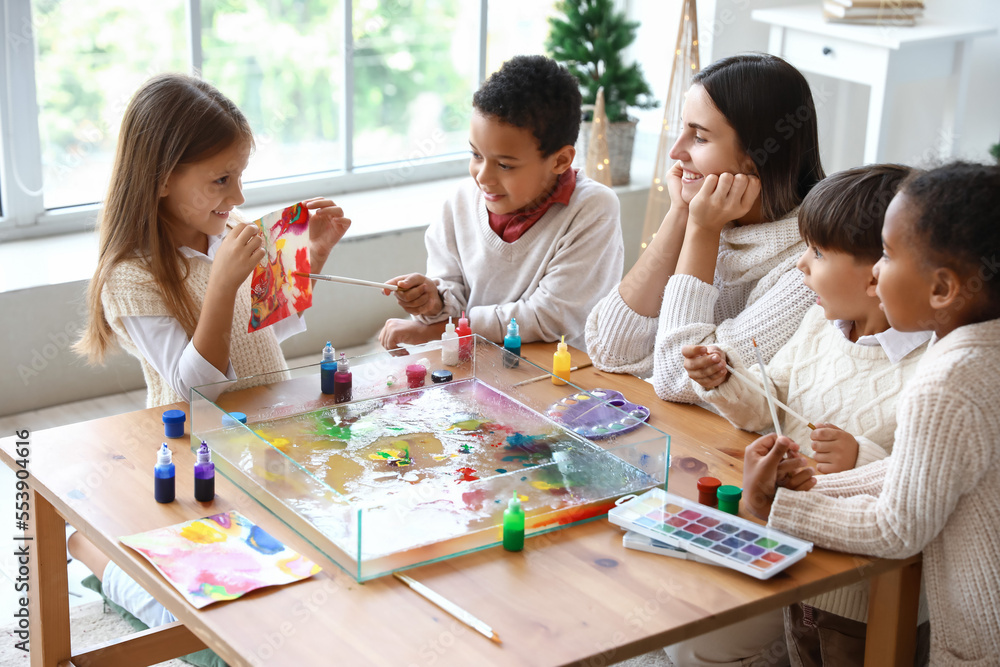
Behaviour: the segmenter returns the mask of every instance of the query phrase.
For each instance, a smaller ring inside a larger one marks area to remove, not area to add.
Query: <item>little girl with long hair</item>
[[[251,273],[267,252],[255,224],[233,221],[236,207],[244,203],[241,178],[254,145],[250,125],[235,104],[209,83],[180,73],[153,76],[137,92],[124,113],[110,186],[99,221],[99,263],[88,290],[89,323],[74,349],[96,365],[116,343],[140,360],[147,385],[147,408],[187,400],[191,387],[286,369],[279,341],[305,329],[301,316],[291,317],[249,334]],[[100,577],[107,597],[151,627],[173,621],[173,616],[78,532],[69,537],[69,551]],[[311,212],[308,231],[311,268],[318,272],[350,225],[341,208],[325,197],[306,200]]]
[[[99,262],[88,290],[89,323],[74,349],[98,365],[115,343],[140,360],[147,386],[147,408],[189,399],[190,387],[286,369],[279,341],[305,329],[302,317],[290,317],[270,327],[247,333],[251,305],[249,275],[267,251],[255,225],[237,221],[235,208],[244,202],[241,178],[254,145],[250,124],[234,103],[207,82],[187,75],[167,74],[152,77],[136,93],[124,114],[110,186],[99,221]],[[310,199],[309,249],[313,271],[319,271],[351,222],[329,198]]]
[[[682,362],[681,348],[686,345],[729,344],[748,365],[756,360],[752,341],[756,337],[766,362],[789,340],[815,298],[794,266],[806,247],[799,237],[796,209],[813,185],[824,177],[819,154],[815,109],[809,87],[801,73],[780,58],[764,54],[745,54],[718,60],[697,74],[686,96],[679,136],[669,155],[676,162],[666,178],[671,206],[652,242],[618,286],[592,309],[586,328],[586,345],[595,365],[604,370],[650,377],[657,393],[664,400],[697,403]]]

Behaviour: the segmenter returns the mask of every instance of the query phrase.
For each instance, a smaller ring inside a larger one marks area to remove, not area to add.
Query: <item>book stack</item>
[[[826,22],[831,22],[876,25],[907,26],[915,25],[917,20],[923,16],[924,4],[923,0],[823,0],[823,15]]]

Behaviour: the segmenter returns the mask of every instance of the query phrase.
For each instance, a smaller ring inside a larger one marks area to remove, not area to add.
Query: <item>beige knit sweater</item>
[[[894,452],[887,458],[854,470],[820,477],[813,491],[802,493],[779,488],[772,507],[769,526],[803,537],[822,547],[886,558],[903,558],[923,551],[923,573],[931,620],[931,665],[996,665],[1000,651],[1000,397],[1000,319],[959,327],[931,347],[918,364],[917,373],[899,397]]]
[[[680,348],[685,345],[727,343],[748,366],[754,358],[752,339],[757,337],[766,363],[791,338],[815,296],[804,284],[795,263],[806,247],[799,235],[796,210],[782,220],[767,223],[739,226],[729,223],[722,231],[716,271],[712,286],[690,275],[672,275],[666,286],[659,317],[645,317],[632,310],[623,300],[616,285],[592,310],[586,324],[586,339],[589,353],[596,367],[609,372],[628,373],[651,379],[657,394],[665,400],[693,403],[698,402],[684,369]]]
[[[892,451],[897,399],[905,383],[913,376],[926,345],[920,346],[896,364],[891,363],[881,345],[867,346],[852,343],[825,317],[822,306],[813,306],[806,314],[797,332],[766,366],[772,395],[815,423],[833,423],[854,436],[859,445],[856,467],[884,458]],[[715,408],[734,425],[748,431],[770,430],[773,425],[765,397],[746,387],[739,378],[732,377],[712,391],[691,382],[696,394]],[[869,584],[861,582],[805,601],[809,605],[862,622],[867,622]],[[783,433],[801,446],[802,454],[812,457],[811,432],[807,425],[778,408]],[[737,359],[731,359],[732,366],[761,386],[762,380],[757,364],[747,368]],[[729,357],[732,349],[722,345]]]
[[[120,262],[113,269],[102,291],[101,296],[106,318],[121,347],[140,360],[147,387],[147,407],[154,407],[180,401],[188,401],[190,397],[178,395],[167,382],[139,352],[132,342],[121,321],[121,317],[150,316],[170,316],[159,290],[142,260],[132,259]],[[230,345],[230,361],[238,379],[286,370],[286,363],[276,337],[270,327],[251,333],[247,332],[250,315],[250,289],[251,277],[247,277],[237,293]],[[185,282],[185,287],[199,306],[204,300],[212,263],[200,261],[188,261],[190,271]],[[234,383],[230,389],[247,387],[275,381],[281,377],[272,375]]]

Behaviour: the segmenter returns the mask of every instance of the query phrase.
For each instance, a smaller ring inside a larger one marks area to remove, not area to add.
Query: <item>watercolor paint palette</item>
[[[572,394],[549,406],[546,414],[555,421],[572,430],[576,433],[592,440],[602,439],[633,430],[649,419],[650,411],[644,406],[632,403],[626,400],[621,392],[603,389],[595,389],[588,392],[579,392]]]
[[[657,487],[618,506],[608,512],[608,519],[613,523],[661,542],[684,550],[717,564],[725,566],[764,581],[802,559],[814,548],[811,543],[689,500]]]

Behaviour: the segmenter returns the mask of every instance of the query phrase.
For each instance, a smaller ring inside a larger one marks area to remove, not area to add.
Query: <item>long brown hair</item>
[[[121,261],[134,258],[142,262],[153,278],[169,313],[192,335],[196,326],[200,304],[195,304],[183,284],[189,269],[187,261],[178,253],[171,231],[162,214],[160,191],[175,168],[205,160],[240,142],[253,143],[252,131],[247,120],[234,103],[209,83],[188,75],[171,73],[153,76],[136,92],[123,117],[110,184],[99,219],[99,261],[87,291],[88,323],[73,349],[94,364],[102,363],[114,337],[103,308],[101,294],[112,270]]]
[[[819,149],[816,111],[808,82],[796,68],[776,56],[758,53],[747,53],[721,59],[704,68],[693,77],[692,82],[703,86],[715,105],[735,130],[744,150],[754,162],[761,184],[761,201],[763,218],[768,221],[781,219],[799,205],[814,185],[824,178]]]

